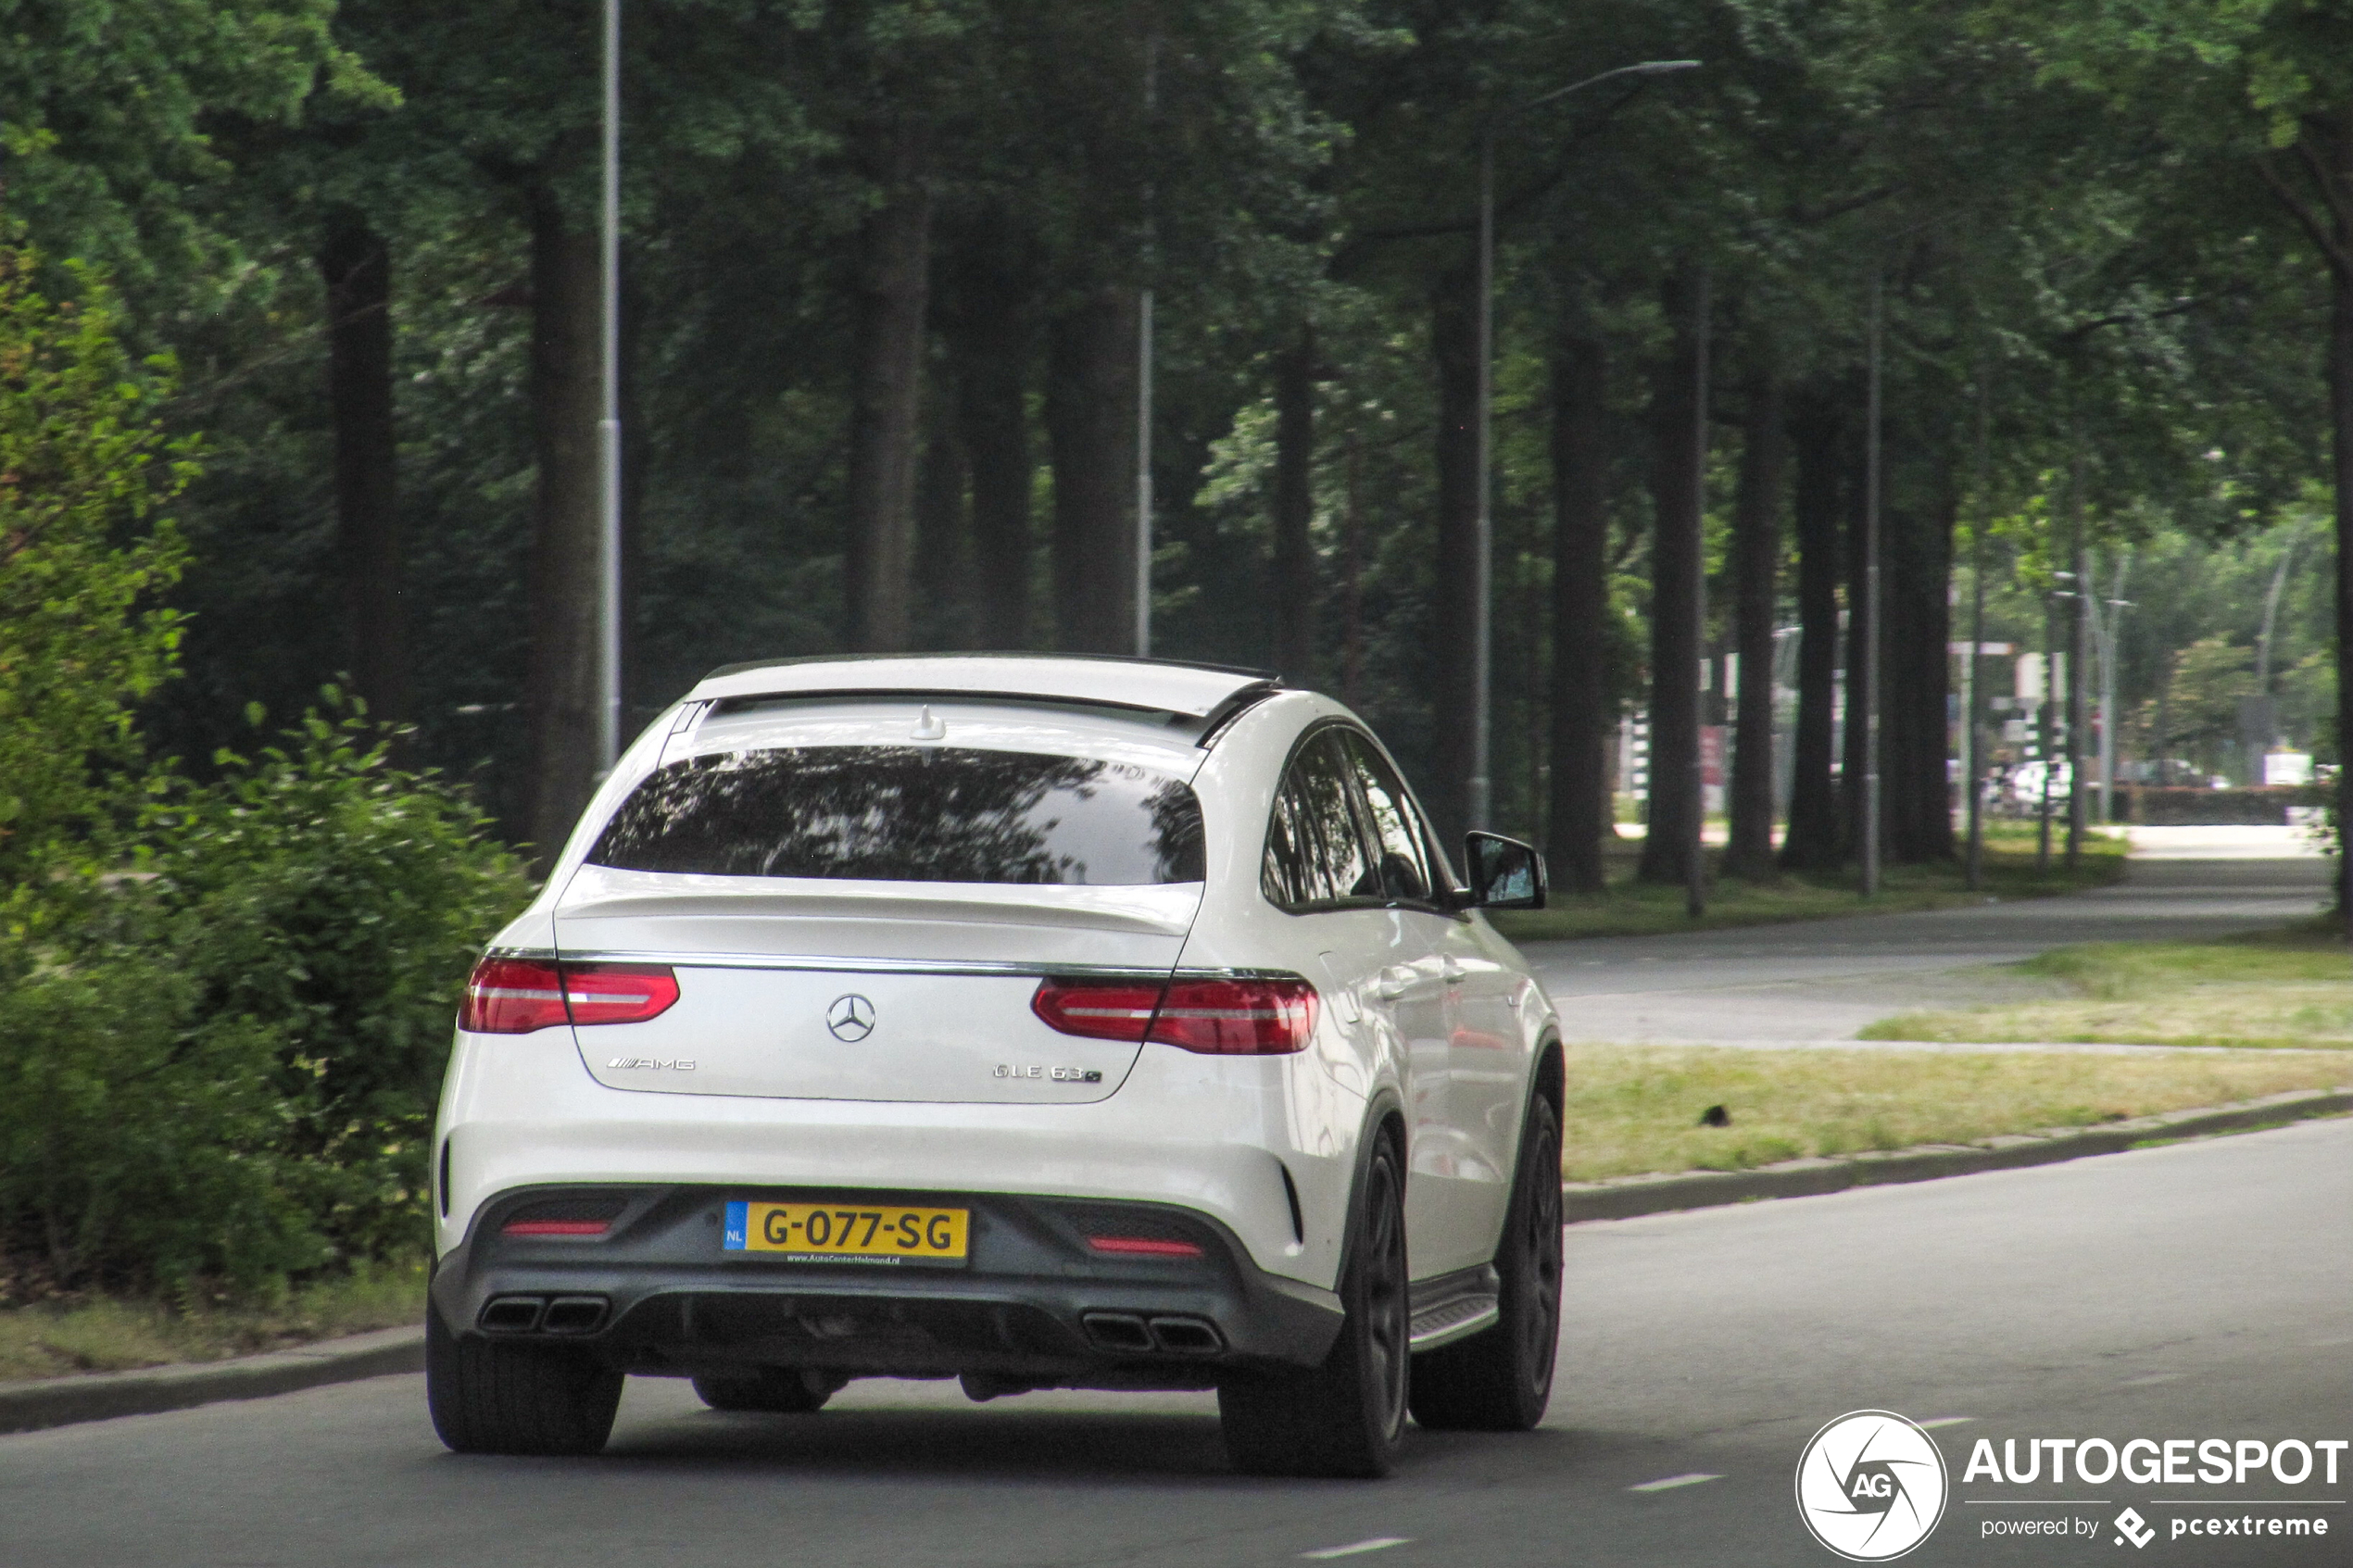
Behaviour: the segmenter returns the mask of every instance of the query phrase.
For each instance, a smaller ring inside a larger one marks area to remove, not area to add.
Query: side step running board
[[[1482,1266],[1416,1284],[1411,1287],[1410,1349],[1416,1353],[1434,1349],[1480,1332],[1498,1322],[1500,1280],[1492,1266]]]

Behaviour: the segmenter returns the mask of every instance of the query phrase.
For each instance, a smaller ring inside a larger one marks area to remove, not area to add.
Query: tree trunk
[[[1700,324],[1694,319],[1695,290],[1689,276],[1678,271],[1661,284],[1662,304],[1674,334],[1670,353],[1654,369],[1651,399],[1655,531],[1653,548],[1649,797],[1646,837],[1637,873],[1644,882],[1686,885],[1700,803],[1690,784],[1697,765],[1701,648],[1698,624],[1703,521],[1697,420],[1693,398],[1698,370]]]
[[[402,546],[397,502],[388,245],[361,215],[345,209],[331,218],[319,259],[326,293],[329,347],[329,397],[333,428],[338,557],[343,583],[350,678],[374,720],[396,722],[409,716],[409,671],[402,587]]]
[[[1839,619],[1841,488],[1843,425],[1837,398],[1829,389],[1814,387],[1796,398],[1791,426],[1795,462],[1793,511],[1799,555],[1797,594],[1801,635],[1798,673],[1798,709],[1793,737],[1793,791],[1780,862],[1790,869],[1824,871],[1835,868],[1842,859],[1832,769]]]
[[[1277,443],[1273,515],[1273,571],[1276,667],[1290,684],[1315,685],[1316,570],[1312,538],[1316,344],[1312,325],[1302,325],[1295,343],[1279,356],[1275,366]]]
[[[1947,713],[1950,704],[1950,571],[1958,498],[1946,474],[1943,475],[1929,512],[1888,512],[1885,622],[1889,628],[1903,628],[1882,644],[1889,674],[1882,734],[1888,752],[1882,770],[1889,794],[1888,847],[1890,863],[1915,864],[1949,860],[1954,855]]]
[[[1552,367],[1553,402],[1552,455],[1555,509],[1553,571],[1554,616],[1550,806],[1546,849],[1553,884],[1567,891],[1594,894],[1604,887],[1604,841],[1615,833],[1604,768],[1615,713],[1606,650],[1609,592],[1607,485],[1606,345],[1589,319],[1573,318],[1555,345]]]
[[[597,232],[570,225],[552,192],[543,186],[531,192],[531,283],[533,316],[529,378],[536,479],[531,581],[532,636],[526,695],[534,758],[527,831],[541,868],[550,863],[586,803],[602,763],[598,744],[598,563],[599,559],[600,272]]]
[[[1046,414],[1053,471],[1053,573],[1058,647],[1079,653],[1135,654],[1136,538],[1135,523],[1138,296],[1133,288],[1099,286],[1051,323]]]
[[[951,273],[953,307],[948,337],[960,444],[969,473],[973,646],[1023,650],[1032,646],[1032,464],[1026,396],[1033,350],[1033,282],[1013,251],[1002,218],[987,215],[959,247]]]
[[[968,468],[953,413],[950,391],[936,376],[924,410],[924,445],[914,496],[915,557],[912,576],[919,598],[913,615],[917,645],[932,649],[960,649],[971,646],[968,585],[973,580],[966,504]]]
[[[849,511],[845,587],[848,646],[862,651],[899,651],[910,647],[912,512],[929,270],[928,257],[932,200],[927,180],[928,132],[917,123],[902,120],[875,124],[863,131],[871,175],[883,189],[884,203],[866,219],[859,237],[855,289],[855,388],[849,432]]]
[[[1433,560],[1432,687],[1433,750],[1430,774],[1423,793],[1440,836],[1452,854],[1469,825],[1469,779],[1474,764],[1476,678],[1475,655],[1477,513],[1478,509],[1477,336],[1474,293],[1467,273],[1452,270],[1437,277],[1430,298],[1432,343],[1438,390],[1436,533]]]
[[[1729,874],[1759,880],[1773,876],[1773,655],[1780,546],[1780,521],[1787,445],[1782,391],[1779,380],[1768,370],[1755,376],[1748,390],[1743,451],[1735,505],[1731,550],[1736,581],[1735,642],[1739,661],[1735,747],[1729,801],[1730,834],[1724,866]]]

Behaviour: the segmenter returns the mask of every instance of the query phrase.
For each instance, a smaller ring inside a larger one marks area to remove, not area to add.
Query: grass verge
[[[1960,1042],[2072,1042],[2249,1047],[2353,1047],[2353,957],[2342,937],[2318,922],[2204,943],[2091,944],[2056,949],[2012,967],[2016,972],[2063,983],[2075,997],[1963,1010],[1903,1013],[1877,1022],[1861,1033],[1865,1038]]]
[[[1554,892],[1546,909],[1522,912],[1498,911],[1492,918],[1497,928],[1514,942],[1655,934],[1851,916],[1915,912],[1978,902],[1989,897],[2020,898],[2072,892],[2110,883],[2122,873],[2128,845],[2097,833],[2087,839],[2080,867],[2070,873],[2056,852],[2047,870],[2037,872],[2034,831],[2005,823],[1987,832],[1982,890],[1969,890],[1959,864],[1886,867],[1880,894],[1867,905],[1860,899],[1858,873],[1790,874],[1764,884],[1719,878],[1712,883],[1705,915],[1695,921],[1687,914],[1683,888],[1638,883],[1631,877],[1640,844],[1622,840],[1606,854],[1612,876],[1606,890],[1591,896]]]
[[[1578,1046],[1569,1054],[1564,1174],[1574,1181],[1658,1172],[1745,1169],[1791,1159],[1975,1140],[2054,1127],[2086,1126],[2165,1111],[2226,1104],[2294,1089],[2338,1087],[2353,1081],[2353,1063],[2333,1053],[2275,1054],[1926,1053],[1860,1050]],[[1718,1129],[1699,1124],[1703,1111],[1725,1106],[1731,1124]]]
[[[366,1265],[347,1275],[305,1285],[279,1303],[183,1311],[161,1301],[94,1300],[0,1310],[0,1381],[221,1360],[321,1339],[422,1322],[427,1269],[422,1261]]]

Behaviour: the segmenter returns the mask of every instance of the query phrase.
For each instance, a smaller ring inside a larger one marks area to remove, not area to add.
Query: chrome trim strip
[[[581,950],[562,953],[566,960],[584,962],[661,963],[676,967],[782,971],[1019,977],[1054,973],[1087,978],[1164,980],[1169,971],[1155,967],[1048,963],[988,960],[941,960],[867,957],[620,950]]]
[[[587,950],[558,952],[543,948],[494,948],[484,956],[591,962],[657,963],[674,967],[873,973],[1163,981],[1174,979],[1280,980],[1302,978],[1291,972],[1264,969],[1192,967],[1175,969],[1149,966],[1071,963],[1044,960],[947,960],[800,955],[708,953],[635,950]]]
[[[598,949],[560,952],[545,947],[496,947],[485,950],[484,957],[592,962],[664,964],[672,967],[875,973],[1161,981],[1176,979],[1295,980],[1302,977],[1290,971],[1238,967],[1163,967],[1057,962],[1047,960],[945,960],[883,958]]]

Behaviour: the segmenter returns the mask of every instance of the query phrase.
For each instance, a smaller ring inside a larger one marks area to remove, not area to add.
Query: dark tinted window
[[[1390,766],[1362,735],[1350,732],[1343,741],[1366,806],[1378,857],[1379,884],[1385,898],[1429,901],[1433,884],[1425,841],[1412,800]]]
[[[1276,802],[1261,881],[1267,898],[1289,909],[1378,896],[1378,879],[1359,832],[1342,759],[1328,731],[1312,740],[1296,757]]]
[[[1205,866],[1202,816],[1196,796],[1185,782],[1146,770],[1103,760],[950,747],[818,746],[705,756],[665,766],[641,783],[610,822],[588,859],[620,869],[727,875],[1046,884],[1143,884],[1202,880]]]

